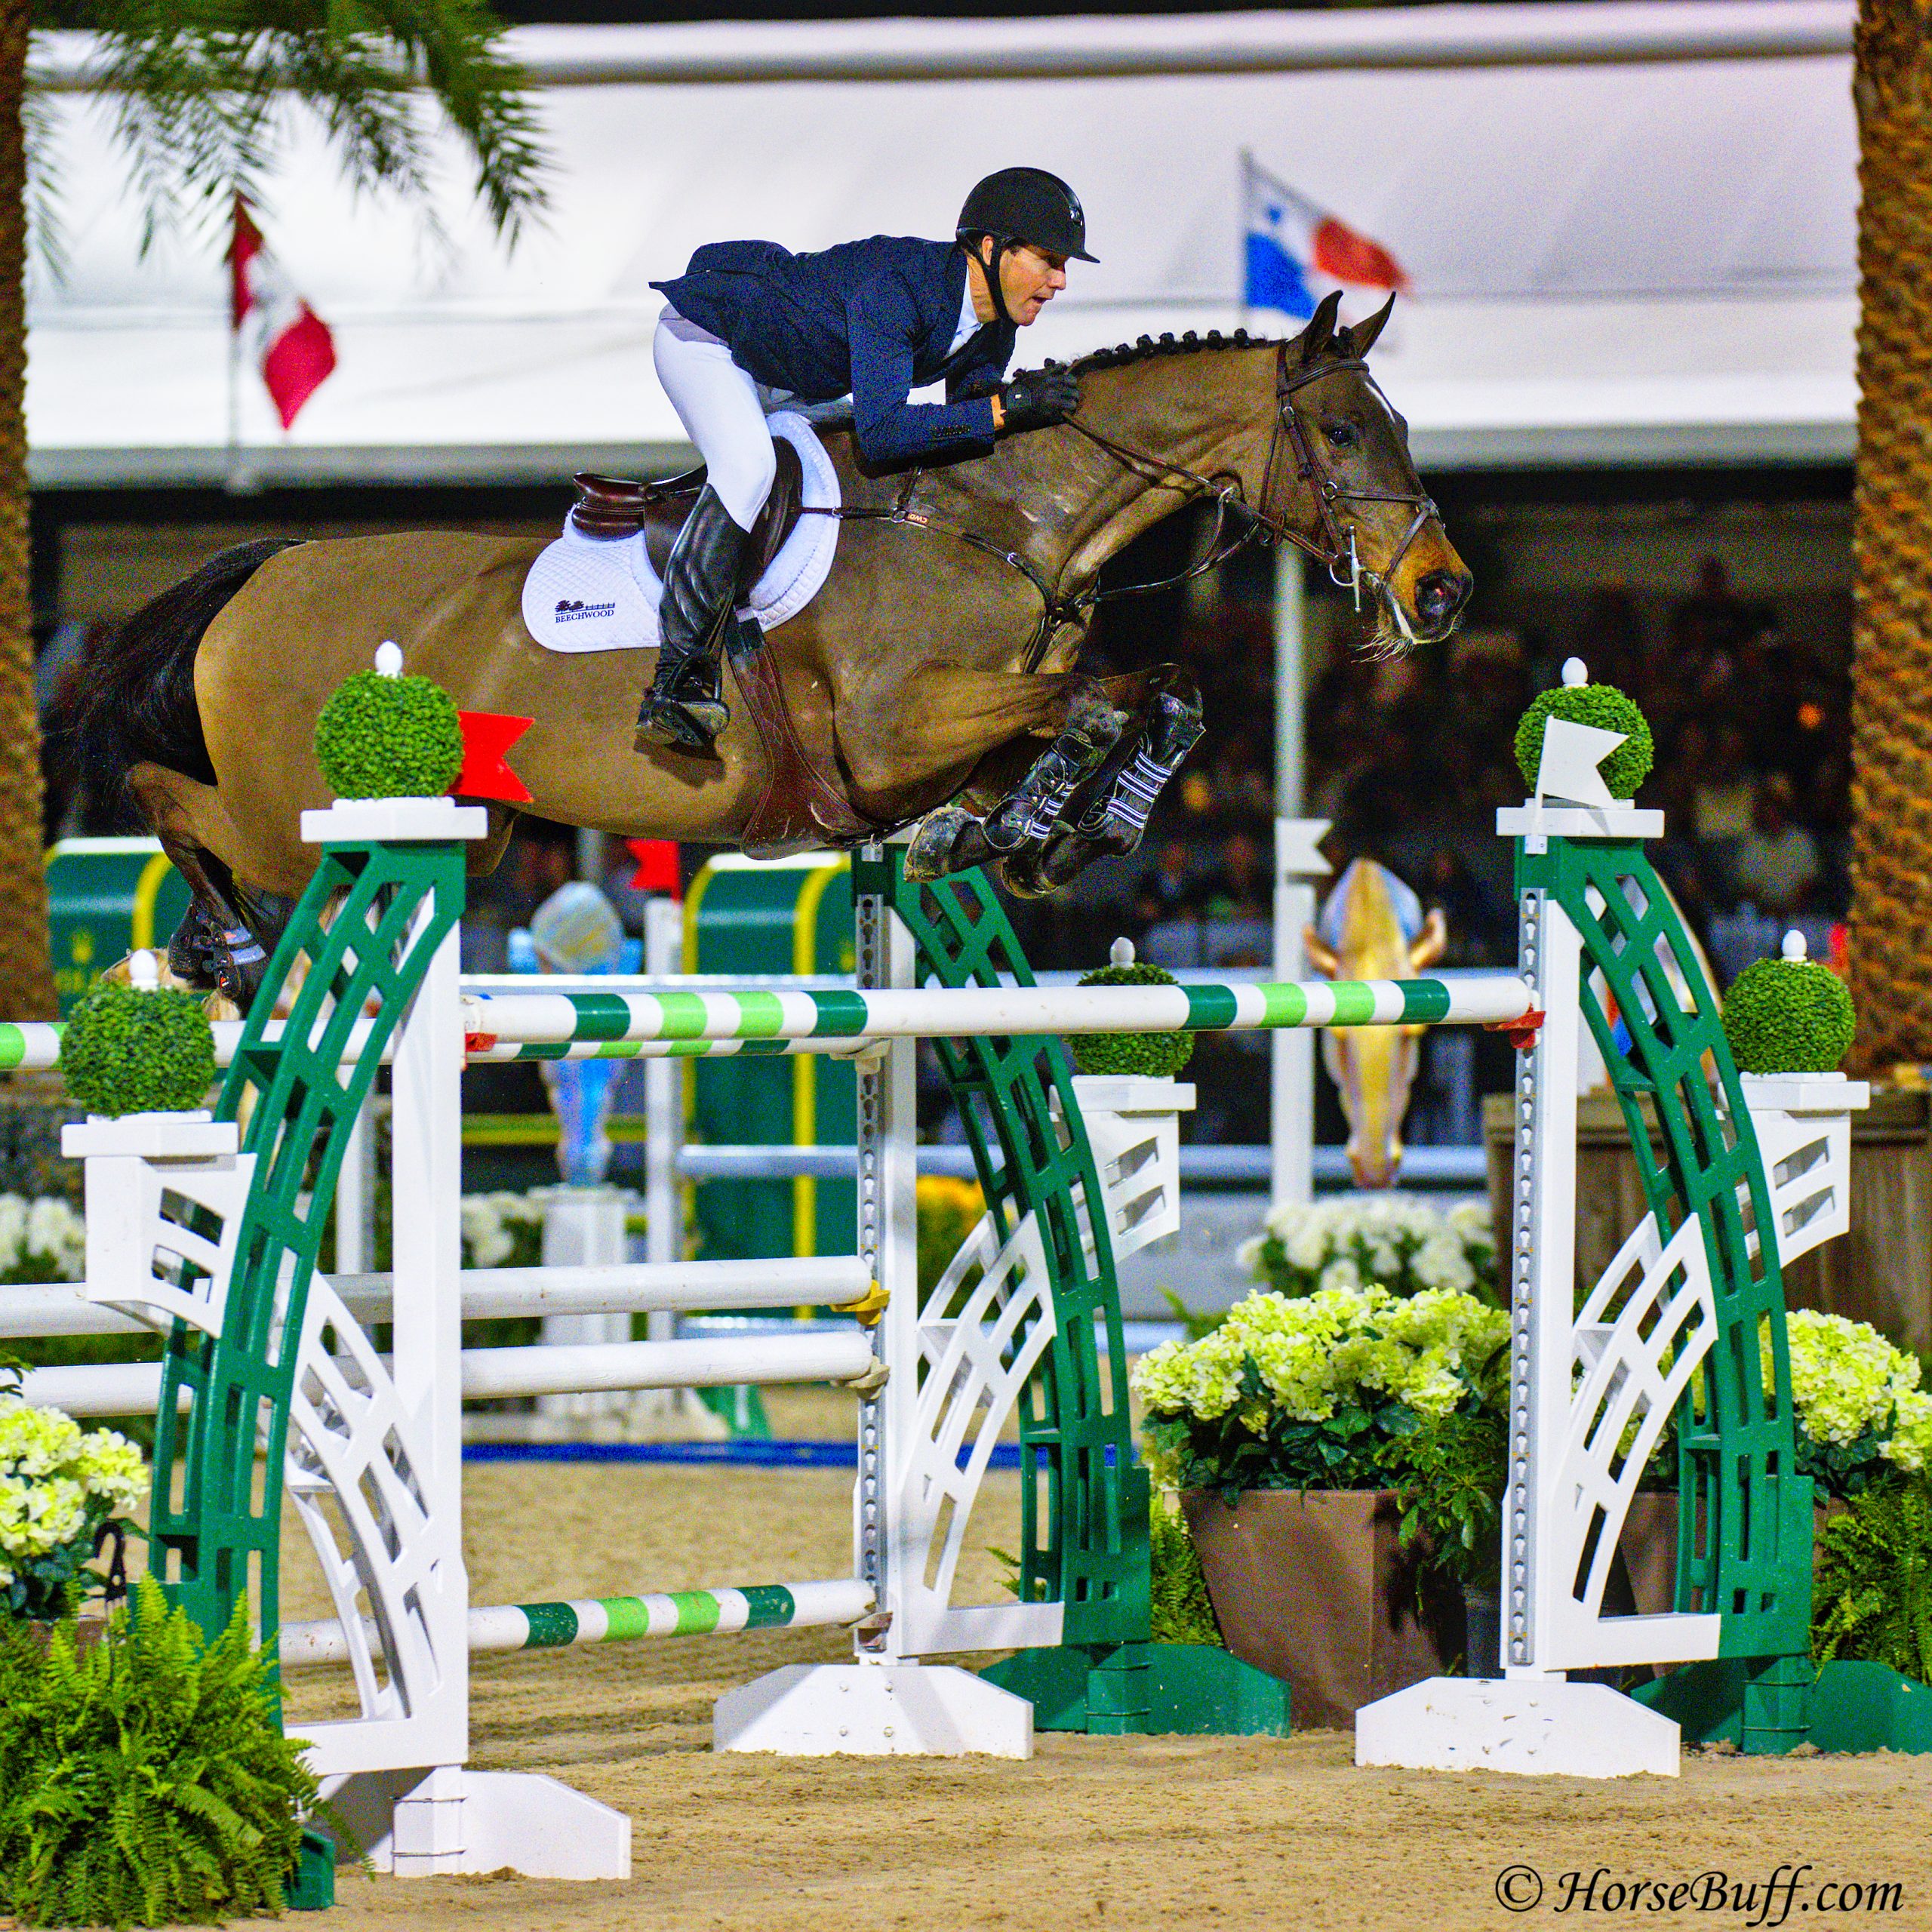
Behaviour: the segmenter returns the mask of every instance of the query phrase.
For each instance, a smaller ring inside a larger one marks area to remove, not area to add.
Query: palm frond
[[[501,53],[502,25],[481,0],[89,0],[46,9],[42,24],[88,26],[97,36],[98,52],[91,80],[113,100],[113,132],[127,156],[143,213],[144,251],[162,233],[184,229],[204,237],[223,229],[237,193],[257,204],[299,114],[318,121],[353,192],[392,193],[427,211],[432,187],[435,109],[462,143],[494,231],[511,246],[545,206],[546,155],[521,71]],[[39,231],[45,242],[55,233],[47,202]]]

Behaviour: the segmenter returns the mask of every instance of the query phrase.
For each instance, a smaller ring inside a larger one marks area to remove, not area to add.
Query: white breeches
[[[654,362],[662,386],[708,468],[709,483],[739,528],[749,531],[769,494],[775,477],[776,458],[758,386],[749,374],[735,362],[727,345],[667,308],[658,322],[653,343]]]

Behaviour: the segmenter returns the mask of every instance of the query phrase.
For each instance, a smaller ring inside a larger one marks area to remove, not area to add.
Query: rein
[[[1227,472],[1204,473],[1115,441],[1071,417],[1064,424],[1155,487],[1215,499],[1215,523],[1204,555],[1186,568],[1164,577],[1104,589],[1095,585],[1068,597],[1026,556],[961,526],[945,522],[911,506],[922,471],[909,472],[892,508],[805,506],[802,513],[829,515],[840,521],[895,523],[947,537],[999,561],[1026,578],[1041,598],[1042,613],[1025,654],[1024,669],[1036,670],[1054,635],[1103,604],[1170,589],[1201,577],[1254,543],[1290,542],[1323,565],[1337,586],[1351,589],[1358,611],[1364,580],[1387,610],[1406,644],[1417,641],[1390,585],[1403,557],[1438,507],[1426,494],[1346,488],[1318,456],[1294,407],[1295,392],[1309,383],[1346,369],[1359,371],[1374,389],[1364,358],[1341,358],[1289,374],[1286,343],[1277,349],[1275,420],[1256,505],[1247,503],[1238,477]],[[1360,561],[1353,522],[1337,521],[1340,506],[1356,501],[1407,504],[1414,512],[1408,528],[1381,573],[1369,572]],[[1319,522],[1319,539],[1312,539],[1266,512],[1270,484],[1284,432],[1296,460],[1297,479],[1311,485]],[[1243,526],[1230,536],[1229,523],[1237,518]]]

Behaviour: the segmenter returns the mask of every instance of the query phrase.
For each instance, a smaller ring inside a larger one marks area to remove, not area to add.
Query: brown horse
[[[983,460],[891,477],[863,473],[847,431],[826,432],[844,503],[834,570],[817,598],[734,672],[734,716],[712,760],[632,749],[632,714],[651,661],[645,653],[550,654],[522,623],[519,593],[538,543],[440,532],[247,546],[225,553],[128,620],[78,679],[72,730],[94,778],[124,787],[195,892],[195,907],[175,946],[177,965],[222,979],[275,934],[317,861],[299,835],[300,812],[330,798],[311,747],[314,721],[329,694],[386,638],[467,708],[533,717],[512,761],[544,817],[616,834],[738,844],[758,853],[858,839],[916,823],[908,868],[924,875],[997,860],[1017,892],[1051,891],[1098,855],[1133,850],[1156,794],[1200,734],[1198,696],[1178,666],[1102,681],[1074,669],[1105,564],[1140,532],[1190,500],[1217,506],[1209,564],[1253,538],[1294,541],[1372,594],[1385,648],[1441,639],[1453,629],[1471,584],[1411,465],[1404,426],[1368,377],[1364,360],[1383,318],[1338,330],[1332,300],[1294,342],[1168,337],[1085,358],[1079,414],[1066,426],[1010,439]],[[472,869],[491,869],[506,844],[514,813],[498,805]],[[754,729],[744,698],[749,670],[766,686],[764,727]]]

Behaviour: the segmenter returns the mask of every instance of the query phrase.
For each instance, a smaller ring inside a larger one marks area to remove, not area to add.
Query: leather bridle
[[[1206,474],[1118,441],[1071,417],[1063,424],[1157,487],[1214,498],[1215,525],[1204,555],[1184,570],[1161,579],[1064,595],[1025,554],[946,522],[912,506],[921,471],[909,472],[891,509],[848,506],[804,511],[844,520],[899,523],[947,535],[997,558],[1029,580],[1042,600],[1042,614],[1023,657],[1026,671],[1037,669],[1055,635],[1104,603],[1172,589],[1205,574],[1252,543],[1291,543],[1326,568],[1332,582],[1352,592],[1358,611],[1364,583],[1382,604],[1406,645],[1418,641],[1394,593],[1392,581],[1406,552],[1438,508],[1426,493],[1381,491],[1346,485],[1320,457],[1297,414],[1294,398],[1304,387],[1331,374],[1355,370],[1394,415],[1361,357],[1337,358],[1289,370],[1287,343],[1277,345],[1275,422],[1256,503],[1248,503],[1239,475],[1226,471]],[[1354,522],[1344,506],[1370,501],[1410,506],[1412,519],[1392,555],[1380,574],[1361,563]],[[1284,437],[1294,457],[1297,479],[1312,486],[1319,534],[1312,539],[1268,512],[1270,485]]]
[[[1124,586],[1072,600],[1085,608],[1112,598],[1171,587],[1216,567],[1251,541],[1291,543],[1323,565],[1334,583],[1351,591],[1358,611],[1364,583],[1384,606],[1406,645],[1416,643],[1416,636],[1393,591],[1392,580],[1407,552],[1438,507],[1426,493],[1376,490],[1345,485],[1320,457],[1296,409],[1294,395],[1309,384],[1344,371],[1355,371],[1395,416],[1361,357],[1338,358],[1290,371],[1286,343],[1276,348],[1275,419],[1256,504],[1247,503],[1238,477],[1223,472],[1211,475],[1130,449],[1072,418],[1066,425],[1142,474],[1152,473],[1156,487],[1189,488],[1191,494],[1212,493],[1217,502],[1215,530],[1204,557],[1185,572],[1155,583]],[[1338,514],[1346,503],[1385,501],[1411,507],[1411,520],[1388,562],[1378,574],[1361,563],[1354,520]],[[1310,485],[1318,521],[1318,537],[1312,539],[1268,513],[1272,479],[1284,437],[1293,454],[1297,479]],[[1247,525],[1230,541],[1223,534],[1231,514]]]
[[[1382,402],[1393,421],[1395,414],[1360,357],[1352,357],[1288,374],[1285,344],[1280,352],[1277,371],[1277,433],[1285,429],[1297,460],[1298,479],[1311,484],[1321,525],[1321,542],[1318,546],[1290,530],[1282,533],[1324,565],[1333,583],[1350,589],[1358,611],[1364,580],[1383,605],[1406,645],[1417,641],[1393,590],[1393,580],[1405,555],[1427,521],[1439,516],[1438,507],[1425,491],[1402,492],[1345,486],[1316,457],[1317,445],[1311,441],[1291,400],[1296,390],[1334,371],[1349,368],[1361,372],[1364,384]],[[1336,511],[1340,504],[1380,501],[1407,506],[1413,512],[1407,528],[1380,574],[1369,571],[1361,565],[1352,518],[1347,525],[1346,579],[1340,574],[1344,559]],[[1267,472],[1264,470],[1261,500],[1267,502]]]

